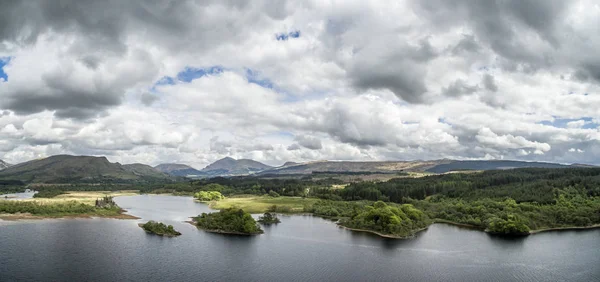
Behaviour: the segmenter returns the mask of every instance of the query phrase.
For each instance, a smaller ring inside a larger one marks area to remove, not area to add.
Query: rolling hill
[[[395,172],[420,172],[445,173],[453,171],[472,170],[490,170],[533,167],[538,168],[558,168],[581,167],[591,167],[588,165],[583,165],[579,164],[569,165],[555,163],[537,162],[494,160],[459,161],[455,160],[441,159],[443,160],[421,161],[381,161],[365,162],[343,161],[322,161],[287,165],[260,172],[259,175],[311,174],[317,172],[331,172],[329,173],[352,172],[388,173]]]
[[[525,168],[560,168],[579,167],[584,165],[567,165],[554,163],[540,162],[510,161],[512,160],[475,160],[473,161],[450,161],[450,162],[437,165],[426,170],[426,171],[436,173],[444,173],[452,171],[471,170],[495,170],[502,169]]]
[[[0,171],[0,180],[17,180],[27,183],[124,183],[139,182],[162,181],[171,181],[170,177],[148,166],[139,164],[127,165],[122,165],[118,163],[111,163],[104,157],[57,155],[46,158],[35,160],[15,165]]]
[[[316,161],[318,162],[313,162],[291,165],[284,166],[261,172],[260,174],[310,174],[314,172],[329,172],[333,173],[340,172],[366,172],[377,173],[375,172],[385,173],[405,171],[423,171],[430,168],[445,162],[446,161],[375,161],[367,162],[345,161]]]

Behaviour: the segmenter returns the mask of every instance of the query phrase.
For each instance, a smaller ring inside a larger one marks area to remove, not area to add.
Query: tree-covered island
[[[229,234],[246,235],[253,235],[262,234],[263,231],[249,213],[245,212],[241,209],[229,208],[213,213],[203,213],[197,217],[193,218],[193,224],[199,228],[209,232]]]
[[[147,223],[143,224],[139,224],[140,227],[144,229],[147,233],[149,233],[161,236],[169,237],[173,237],[181,235],[181,233],[175,230],[174,229],[172,225],[165,225],[164,223],[152,221],[148,221]]]

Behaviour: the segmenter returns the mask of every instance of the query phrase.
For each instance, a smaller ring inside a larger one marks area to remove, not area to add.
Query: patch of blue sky
[[[217,75],[223,73],[224,69],[220,66],[211,66],[213,67],[203,68],[199,68],[187,67],[182,71],[177,74],[177,78],[179,81],[186,82],[190,82],[194,80],[205,76],[212,75]]]
[[[291,38],[298,38],[301,36],[301,32],[299,30],[295,30],[287,33],[284,33],[276,34],[275,38],[279,41],[285,41]]]
[[[247,68],[246,71],[246,78],[250,84],[251,83],[256,84],[264,88],[272,89],[274,88],[274,84],[273,83],[270,79],[262,77],[259,72]]]
[[[158,80],[150,89],[152,92],[156,92],[156,87],[164,85],[174,85],[179,81],[187,83],[199,78],[211,75],[218,75],[224,72],[225,69],[220,66],[211,66],[213,67],[202,68],[186,67],[185,69],[178,73],[176,77],[165,76]]]
[[[572,119],[560,118],[556,118],[553,120],[546,120],[539,122],[539,124],[556,127],[559,128],[567,128],[569,122],[576,122],[581,120],[585,123],[581,126],[581,128],[586,129],[590,129],[597,128],[598,126],[599,125],[593,122],[593,118],[589,117],[581,117],[583,118]]]
[[[5,73],[3,68],[10,62],[11,57],[0,57],[0,80],[7,81],[8,81],[8,75]]]
[[[260,86],[274,91],[280,95],[282,102],[286,102],[291,103],[301,100],[300,98],[284,90],[277,87],[270,79],[265,77],[258,71],[247,68],[245,73],[247,81],[250,83],[255,84]],[[308,97],[303,96],[303,99]]]

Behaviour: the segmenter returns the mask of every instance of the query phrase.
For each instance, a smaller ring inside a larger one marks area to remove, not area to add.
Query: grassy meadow
[[[277,206],[276,212],[303,213],[305,205],[313,205],[318,199],[295,197],[288,197],[284,196],[278,197],[247,195],[241,195],[234,197],[230,197],[217,201],[208,202],[210,208],[219,210],[233,207],[240,208],[249,213],[263,213],[269,211],[273,206]]]

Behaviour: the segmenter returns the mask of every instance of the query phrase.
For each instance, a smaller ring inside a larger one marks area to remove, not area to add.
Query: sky
[[[442,0],[420,1],[125,1],[115,0],[15,1],[0,1],[0,159],[13,163],[60,154],[107,156],[110,161],[124,163],[184,163],[199,168],[225,156],[254,159],[274,166],[289,161],[341,160],[494,159],[600,164],[600,4],[596,1],[512,0],[496,1]]]

